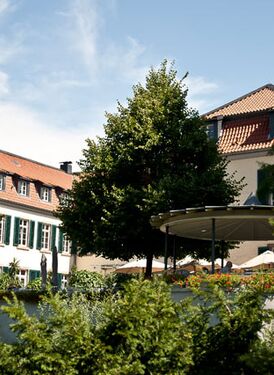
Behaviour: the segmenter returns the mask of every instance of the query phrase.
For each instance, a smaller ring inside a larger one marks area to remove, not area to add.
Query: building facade
[[[71,242],[60,229],[60,221],[54,216],[53,212],[59,204],[60,199],[65,199],[65,191],[72,187],[73,176],[70,172],[70,163],[63,163],[60,170],[4,151],[0,151],[0,271],[7,272],[10,264],[14,260],[19,261],[19,277],[22,286],[26,286],[28,282],[40,276],[40,269],[41,255],[45,254],[47,261],[47,270],[52,271],[52,251],[55,245],[58,250],[58,276],[59,284],[65,285],[72,265],[74,261],[71,255]]]
[[[274,144],[274,85],[268,84],[253,91],[207,113],[203,115],[208,125],[208,132],[209,136],[217,141],[219,150],[229,160],[228,169],[228,173],[239,180],[244,177],[245,186],[242,191],[237,204],[243,204],[252,195],[256,195],[261,176],[261,168],[263,164],[274,164],[274,156],[270,152]],[[243,242],[239,248],[231,251],[231,258],[233,262],[240,264],[256,255],[267,248],[273,249],[274,244],[267,241],[263,242]],[[260,203],[265,204],[273,204],[273,194],[270,194]]]

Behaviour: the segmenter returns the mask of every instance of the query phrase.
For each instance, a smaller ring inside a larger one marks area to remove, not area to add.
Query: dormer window
[[[51,189],[48,187],[43,187],[45,186],[41,187],[40,193],[40,197],[42,201],[46,202],[50,202],[51,200]]]
[[[68,205],[69,200],[69,196],[68,193],[64,192],[62,192],[59,197],[60,203],[64,206]]]
[[[23,196],[29,196],[29,182],[24,180],[19,180],[18,183],[18,194],[22,195]]]
[[[222,130],[222,121],[223,117],[222,116],[218,116],[216,120],[212,120],[211,122],[207,124],[207,134],[209,139],[214,139],[212,140],[218,141],[219,137],[221,136]]]
[[[5,189],[5,176],[2,174],[0,174],[0,191],[6,190]]]

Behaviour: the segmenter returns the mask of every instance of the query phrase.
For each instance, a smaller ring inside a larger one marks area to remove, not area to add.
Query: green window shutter
[[[63,250],[63,238],[64,236],[62,231],[60,227],[59,229],[59,233],[58,246],[58,251],[60,254]]]
[[[4,243],[7,245],[9,245],[10,241],[10,236],[11,220],[11,216],[6,215],[5,218],[5,236]]]
[[[263,253],[268,250],[270,249],[266,246],[261,246],[263,247],[258,247],[258,255],[259,255]]]
[[[51,202],[52,200],[52,190],[53,189],[49,188],[49,200],[47,201]]]
[[[51,249],[52,251],[54,247],[56,242],[56,225],[52,225],[51,228]]]
[[[61,288],[62,280],[62,275],[63,274],[59,273],[57,275],[58,284],[58,288]]]
[[[272,139],[274,138],[274,112],[270,112],[269,115],[269,138]]]
[[[29,273],[29,281],[32,281],[40,277],[40,271],[38,270],[30,270]]]
[[[37,242],[36,247],[39,251],[41,249],[42,245],[42,227],[43,223],[39,222],[38,221],[37,236]]]
[[[266,191],[268,190],[266,186],[264,185],[268,184],[266,182],[268,178],[268,174],[266,169],[262,168],[257,170],[257,194],[259,199],[263,205],[267,205],[268,203],[268,195]]]
[[[9,273],[9,267],[5,266],[3,268],[3,272],[5,273]]]
[[[28,247],[32,249],[34,245],[34,237],[35,223],[34,221],[30,221],[29,239],[29,242]]]
[[[19,242],[19,234],[20,222],[20,218],[16,217],[15,216],[14,223],[14,231],[13,244],[14,246],[18,246]]]

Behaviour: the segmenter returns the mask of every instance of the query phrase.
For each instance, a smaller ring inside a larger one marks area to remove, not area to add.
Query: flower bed
[[[189,287],[192,288],[197,288],[202,287],[207,285],[211,286],[216,285],[220,287],[229,289],[229,290],[241,287],[242,286],[248,286],[253,287],[261,291],[269,293],[274,293],[274,273],[260,273],[248,276],[239,275],[233,274],[212,274],[214,275],[200,274],[193,275],[186,277],[182,277],[182,275],[174,273],[170,275],[166,280],[174,285],[177,285],[183,288]]]

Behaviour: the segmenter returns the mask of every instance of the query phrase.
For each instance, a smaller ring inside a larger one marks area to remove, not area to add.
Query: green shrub
[[[91,324],[92,316],[100,317],[100,314],[91,313],[96,310],[96,305],[91,306],[89,302],[81,295],[74,296],[70,299],[61,297],[61,295],[57,294],[48,297],[44,297],[39,316],[30,316],[26,313],[22,303],[15,298],[14,301],[7,306],[2,308],[12,318],[16,321],[12,326],[13,331],[17,333],[19,341],[12,345],[0,343],[0,348],[1,353],[0,362],[0,373],[4,375],[57,374],[62,375],[85,374],[92,374],[93,362],[97,357],[98,353],[100,353],[99,342],[93,332],[95,329],[95,325]]]
[[[191,347],[191,334],[184,323],[179,317],[178,310],[179,306],[171,300],[169,288],[164,282],[141,280],[133,280],[125,286],[125,290],[119,294],[115,304],[108,305],[106,311],[106,322],[101,328],[99,334],[100,339],[107,348],[101,361],[104,369],[108,365],[106,374],[186,374],[189,366],[192,362]]]
[[[75,270],[73,270],[69,278],[69,286],[82,291],[91,292],[95,291],[96,289],[100,289],[104,287],[105,285],[104,280],[104,276],[96,272],[92,272],[84,270],[79,271]]]
[[[176,303],[171,300],[169,286],[164,282],[157,280],[152,281],[136,279],[124,284],[124,289],[113,295],[107,295],[102,299],[89,299],[85,294],[77,293],[69,297],[60,293],[53,295],[44,293],[40,307],[40,313],[36,316],[30,316],[26,313],[22,303],[16,299],[2,308],[14,321],[12,328],[17,334],[18,340],[14,345],[0,343],[0,373],[4,375],[44,375],[48,374],[71,375],[77,374],[106,375],[161,375],[168,374],[211,375],[215,374],[246,375],[261,374],[270,375],[273,368],[273,333],[262,340],[260,332],[274,313],[263,309],[264,300],[258,289],[248,287],[239,289],[237,293],[229,293],[216,286],[211,286],[205,291],[196,291],[194,298],[184,300],[180,303]]]
[[[34,290],[38,291],[41,290],[42,286],[42,280],[41,278],[37,278],[33,280],[28,283],[26,287],[28,289]]]
[[[242,356],[242,359],[246,366],[248,370],[250,375],[257,374],[272,375],[274,367],[274,327],[269,327],[263,330],[263,335],[258,342],[255,343],[251,348],[250,352]]]
[[[3,291],[8,289],[10,285],[11,281],[9,274],[5,273],[0,273],[0,290]]]
[[[187,300],[182,301],[182,316],[191,330],[193,339],[193,357],[195,360],[193,368],[191,370],[191,375],[232,374],[238,375],[241,374],[250,374],[249,370],[243,358],[251,353],[252,348],[260,342],[259,333],[265,322],[268,322],[273,316],[273,312],[263,309],[264,301],[264,297],[258,290],[251,288],[240,289],[235,293],[230,293],[217,286],[209,286],[206,291],[196,291],[199,301],[198,305],[194,300],[187,301]]]

